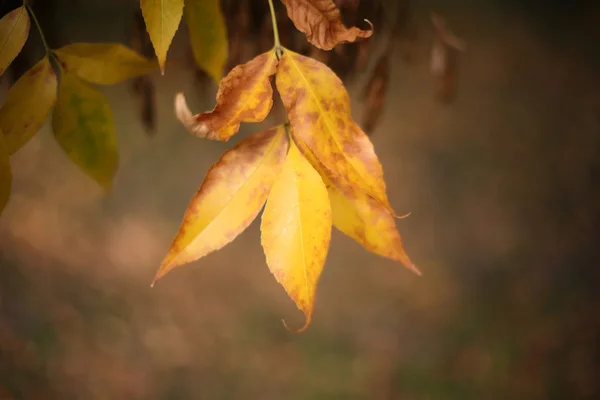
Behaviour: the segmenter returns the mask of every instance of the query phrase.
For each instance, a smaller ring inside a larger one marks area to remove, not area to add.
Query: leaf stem
[[[42,29],[36,16],[31,6],[28,2],[27,0],[24,0],[23,3],[34,22],[40,35],[44,48],[47,54],[51,54],[52,52],[53,51],[49,47]]]
[[[273,3],[273,0],[268,0],[273,27],[274,45],[276,55],[278,59],[281,57],[282,53],[282,47],[280,42],[278,29],[275,11]]]

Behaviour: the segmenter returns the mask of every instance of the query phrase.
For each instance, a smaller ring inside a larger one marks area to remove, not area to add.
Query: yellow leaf
[[[179,26],[183,14],[184,0],[140,0],[140,4],[142,12],[149,35],[159,62],[160,69],[164,74],[164,70],[167,54],[173,38]]]
[[[131,49],[117,43],[73,43],[54,51],[58,58],[64,70],[75,74],[87,81],[92,83],[110,85],[150,72],[157,67],[156,62],[147,59]]]
[[[306,329],[310,323],[315,300],[317,284],[325,262],[330,240],[332,219],[327,190],[319,174],[303,156],[292,142],[282,170],[269,195],[262,218],[261,229],[261,241],[269,268],[272,273],[306,317],[305,325],[298,331]]]
[[[10,194],[12,182],[12,176],[10,163],[8,150],[5,142],[3,133],[0,130],[0,215],[1,215],[10,197]]]
[[[294,137],[294,143],[298,145],[301,152],[320,174],[327,188],[331,205],[333,225],[342,232],[352,238],[371,252],[399,262],[417,274],[421,275],[404,250],[400,235],[397,231],[395,220],[388,210],[372,198],[364,193],[355,191],[352,187],[330,178],[335,175],[318,162],[306,145]]]
[[[372,30],[366,31],[356,27],[346,28],[342,22],[340,9],[335,5],[334,0],[282,0],[287,9],[288,15],[297,29],[306,35],[308,41],[315,46],[324,50],[330,50],[338,44],[346,42],[353,42],[360,38],[368,38],[373,34]]]
[[[30,26],[30,20],[25,6],[21,6],[6,14],[0,21],[0,76],[2,76],[6,69],[19,53],[22,49],[28,37]]]
[[[189,32],[190,43],[196,63],[199,67],[205,71],[217,82],[222,78],[223,71],[228,55],[228,46],[226,25],[220,4],[220,0],[185,0],[185,17]]]
[[[276,78],[276,85],[288,113],[288,117],[293,128],[295,137],[307,145],[318,161],[329,170],[333,172],[331,179],[337,183],[352,187],[357,191],[362,191],[374,198],[393,213],[387,197],[382,168],[369,139],[352,118],[348,93],[340,79],[325,65],[313,59],[305,57],[286,49],[279,63]]]
[[[260,55],[248,62],[237,66],[226,76],[221,80],[216,98],[217,104],[213,111],[192,115],[184,96],[181,92],[175,98],[175,111],[178,118],[189,131],[199,137],[213,140],[226,141],[238,131],[241,122],[261,122],[269,115],[273,102],[273,90],[269,78],[275,73],[278,61],[273,50]]]
[[[0,129],[4,134],[9,154],[13,154],[30,140],[41,127],[56,101],[57,82],[55,73],[49,61],[48,57],[44,57],[23,75],[19,79],[8,91],[5,102],[0,109]]]
[[[180,228],[172,244],[155,277],[155,282],[176,267],[196,260],[228,244],[251,224],[261,210],[275,180],[279,173],[288,149],[288,141],[283,127],[277,127],[250,136],[223,154],[219,161],[212,166],[202,184],[187,208]]]
[[[118,167],[118,154],[113,115],[105,96],[96,88],[71,73],[62,73],[57,102],[52,119],[52,127],[55,138],[71,160],[106,190],[110,190],[112,179]]]

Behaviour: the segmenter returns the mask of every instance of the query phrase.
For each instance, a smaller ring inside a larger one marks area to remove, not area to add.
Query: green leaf
[[[25,6],[21,6],[6,14],[0,21],[0,76],[2,76],[6,69],[15,58],[19,54],[27,40],[30,28],[30,20]]]
[[[105,96],[96,88],[71,73],[63,73],[58,93],[58,98],[52,120],[52,127],[55,138],[71,160],[106,190],[110,191],[112,179],[118,167],[118,152],[113,115]]]
[[[183,14],[184,0],[140,0],[140,5],[144,19],[147,31],[149,35],[159,62],[160,69],[164,74],[167,53],[170,47],[173,38],[179,26]]]
[[[4,135],[0,131],[0,216],[9,200],[12,182],[12,176],[10,164],[9,159],[9,155],[7,147],[4,139]]]
[[[13,154],[28,142],[42,126],[56,101],[57,82],[55,73],[49,61],[48,57],[44,57],[23,75],[8,91],[5,102],[0,109],[0,129],[4,135],[9,154]]]
[[[156,61],[147,59],[128,47],[118,43],[73,43],[65,46],[55,51],[64,69],[77,75],[81,78],[92,83],[110,85],[147,73],[158,67]]]
[[[228,50],[227,31],[219,0],[185,0],[185,17],[189,32],[191,46],[195,60],[199,67],[206,72],[218,83],[222,77],[224,68],[228,55]]]

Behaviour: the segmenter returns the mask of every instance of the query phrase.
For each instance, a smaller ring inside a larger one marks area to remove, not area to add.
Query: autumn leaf
[[[220,5],[220,0],[185,0],[185,17],[189,32],[190,43],[196,63],[213,79],[217,82],[222,78],[223,71],[227,58],[228,48],[227,31]]]
[[[220,83],[216,98],[217,104],[212,111],[194,115],[191,112],[182,93],[177,94],[175,101],[175,111],[178,118],[189,131],[200,138],[207,138],[213,140],[226,141],[238,131],[241,122],[261,122],[266,118],[273,104],[273,90],[269,78],[275,73],[277,65],[277,59],[273,50],[261,54],[245,64],[236,66]]]
[[[105,97],[98,89],[71,73],[66,72],[61,75],[61,82],[59,87],[58,98],[52,119],[52,127],[55,138],[71,160],[106,190],[110,190],[112,179],[118,167],[118,154],[113,115],[109,105]]]
[[[305,34],[309,42],[315,46],[325,50],[332,50],[337,44],[347,42],[353,42],[361,38],[367,38],[371,36],[373,32],[372,30],[362,30],[356,27],[346,28],[341,20],[341,13],[332,0],[282,0],[287,9],[288,15],[298,30]]]
[[[326,185],[331,206],[333,225],[339,230],[373,253],[399,262],[417,274],[422,275],[405,252],[394,218],[385,207],[364,193],[353,190],[352,186],[336,179],[336,174],[324,167],[302,141],[294,136],[294,142],[306,158],[318,172]]]
[[[0,215],[1,215],[8,202],[10,196],[12,181],[12,176],[10,163],[8,149],[5,142],[3,133],[0,130]]]
[[[97,84],[111,85],[150,72],[158,66],[155,61],[149,60],[132,50],[118,43],[73,43],[54,51],[64,70],[75,74],[86,81]]]
[[[10,64],[20,52],[27,40],[30,28],[30,20],[25,6],[21,6],[6,14],[0,21],[0,76],[2,76]]]
[[[166,61],[166,57],[173,38],[179,26],[183,14],[184,0],[140,0],[140,5],[145,22],[147,30],[155,50],[161,71],[163,74]]]
[[[212,166],[202,184],[187,208],[180,228],[172,244],[155,277],[155,282],[176,267],[196,260],[223,247],[232,241],[251,224],[262,208],[283,164],[288,148],[288,141],[283,127],[277,127],[250,136],[223,154],[219,161]]]
[[[295,137],[307,145],[318,161],[334,174],[331,178],[337,182],[344,183],[352,187],[356,191],[362,191],[371,196],[393,213],[387,197],[382,168],[376,155],[372,144],[366,135],[352,119],[349,96],[340,79],[325,65],[317,61],[286,49],[281,59],[276,76],[277,89],[288,112],[288,117],[293,128]]]
[[[466,44],[449,30],[443,18],[439,14],[431,13],[431,20],[435,30],[435,39],[432,47],[430,68],[433,76],[436,78],[436,94],[438,99],[443,102],[450,102],[454,97],[456,89],[456,83],[458,72],[458,53],[466,50]]]
[[[303,156],[292,142],[281,172],[276,181],[269,195],[262,218],[261,229],[261,241],[269,268],[272,273],[301,311],[305,313],[306,323],[297,331],[302,331],[310,325],[314,304],[317,284],[325,262],[330,241],[332,218],[327,190],[319,174]]]
[[[30,140],[41,127],[45,121],[48,114],[56,101],[57,82],[55,73],[49,61],[48,57],[44,57],[23,75],[19,79],[8,91],[5,102],[0,109],[0,129],[4,134],[9,154],[13,154]]]

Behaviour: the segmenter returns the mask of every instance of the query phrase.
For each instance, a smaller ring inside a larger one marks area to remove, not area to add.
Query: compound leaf
[[[48,57],[44,57],[30,69],[22,75],[8,91],[5,102],[0,109],[0,129],[4,134],[6,144],[9,154],[13,154],[30,140],[41,127],[45,121],[49,112],[56,102],[57,92],[57,81],[55,73],[49,61]]]
[[[64,70],[75,74],[86,81],[97,84],[112,85],[131,78],[148,73],[157,67],[156,61],[147,59],[131,49],[119,43],[73,43],[54,51],[58,58]]]
[[[140,0],[140,4],[147,30],[156,53],[161,71],[163,74],[168,50],[179,26],[183,14],[184,0]]]
[[[325,262],[330,241],[332,218],[327,190],[320,176],[292,142],[281,172],[274,185],[268,198],[262,218],[261,229],[261,241],[269,268],[272,273],[306,317],[305,325],[298,331],[306,329],[310,323],[315,299],[317,284]]]
[[[117,170],[119,159],[113,115],[106,98],[98,89],[71,73],[67,72],[62,74],[57,103],[52,118],[52,128],[55,137],[61,147],[72,161],[106,190],[110,190],[113,177]]]
[[[335,4],[333,0],[282,0],[287,9],[288,15],[297,29],[306,35],[308,41],[313,45],[324,50],[332,50],[337,44],[347,42],[353,42],[361,38],[367,38],[371,36],[373,32],[372,30],[362,30],[356,27],[346,28],[342,22],[340,9]]]
[[[225,141],[238,132],[241,122],[261,122],[269,115],[273,102],[273,90],[271,85],[270,78],[276,71],[277,63],[276,53],[272,50],[259,55],[245,64],[238,65],[221,80],[216,98],[217,104],[213,111],[192,115],[184,96],[181,92],[176,96],[175,105],[175,111],[178,118],[189,131],[199,137],[214,140]]]
[[[219,161],[212,166],[201,186],[189,204],[178,232],[154,279],[155,282],[176,267],[196,260],[223,247],[232,241],[251,224],[262,208],[283,164],[288,148],[288,140],[283,127],[277,127],[250,136],[223,154]]]
[[[189,32],[190,43],[195,60],[198,66],[206,72],[217,82],[221,80],[223,72],[228,55],[228,45],[226,24],[224,19],[219,0],[185,0],[185,17]]]
[[[27,40],[30,28],[30,20],[25,6],[21,6],[6,14],[0,21],[0,76],[2,76],[9,65],[21,51],[24,45]]]

